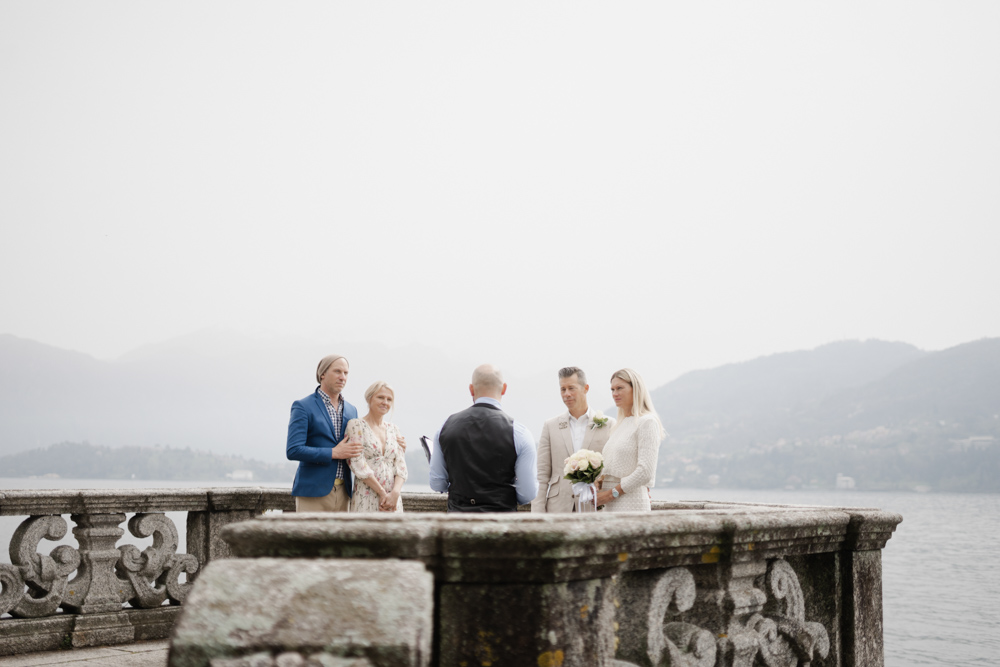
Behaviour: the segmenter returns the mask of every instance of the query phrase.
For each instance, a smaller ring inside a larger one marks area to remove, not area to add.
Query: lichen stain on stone
[[[478,641],[474,651],[475,656],[480,662],[481,667],[492,667],[494,659],[494,650],[493,646],[496,642],[496,638],[494,632],[484,631],[478,631]]]
[[[708,564],[711,563],[718,563],[720,559],[721,549],[717,546],[713,546],[709,552],[702,555],[701,559],[702,563]]]
[[[623,552],[618,554],[618,560],[621,562],[625,562],[628,558],[628,554],[627,552]]]
[[[547,651],[540,654],[537,661],[538,667],[562,667],[564,660],[564,653],[560,650],[556,650],[554,651]]]
[[[581,620],[586,620],[590,609],[589,605],[583,605],[580,609],[580,616]]]

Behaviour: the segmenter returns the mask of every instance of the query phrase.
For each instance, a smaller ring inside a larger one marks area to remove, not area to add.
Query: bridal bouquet
[[[597,490],[595,484],[604,467],[603,456],[598,452],[582,449],[564,460],[564,479],[574,482],[572,486],[574,495],[578,496],[577,511],[596,511],[596,500]]]

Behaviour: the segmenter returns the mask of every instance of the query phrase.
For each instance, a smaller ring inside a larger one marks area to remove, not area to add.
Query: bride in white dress
[[[648,490],[654,483],[659,445],[666,435],[652,403],[651,397],[643,380],[636,371],[626,368],[615,372],[611,379],[612,396],[618,409],[618,420],[603,451],[604,459],[604,473],[596,504],[605,506],[604,511],[617,512],[640,511],[651,511],[651,504]]]

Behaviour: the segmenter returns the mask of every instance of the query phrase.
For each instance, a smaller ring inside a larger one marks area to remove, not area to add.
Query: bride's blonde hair
[[[651,414],[659,426],[661,440],[667,436],[652,401],[651,396],[643,379],[634,369],[624,368],[613,373],[610,381],[613,383],[615,379],[620,379],[632,387],[633,393],[632,416],[640,417],[646,414]],[[619,426],[626,417],[624,409],[619,408],[615,429]]]

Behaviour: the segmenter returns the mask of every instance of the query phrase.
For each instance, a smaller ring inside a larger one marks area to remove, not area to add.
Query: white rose
[[[587,455],[590,464],[595,470],[601,466],[603,459],[602,455],[597,452],[589,451]]]

